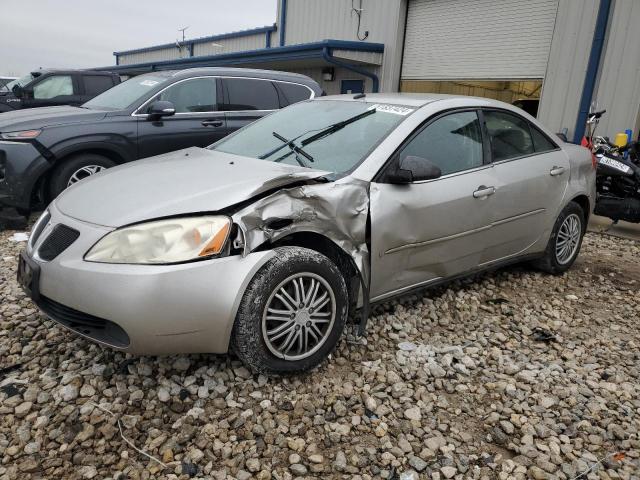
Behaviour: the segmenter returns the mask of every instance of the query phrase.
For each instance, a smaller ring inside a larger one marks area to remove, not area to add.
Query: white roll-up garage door
[[[528,79],[543,78],[545,74],[558,6],[558,0],[409,0],[406,35],[402,71],[402,80],[495,79]]]

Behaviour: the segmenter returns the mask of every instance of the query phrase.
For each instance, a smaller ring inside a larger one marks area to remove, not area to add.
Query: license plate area
[[[24,251],[19,255],[17,274],[17,281],[21,287],[32,300],[37,301],[40,295],[39,291],[40,267],[37,263],[30,259]]]

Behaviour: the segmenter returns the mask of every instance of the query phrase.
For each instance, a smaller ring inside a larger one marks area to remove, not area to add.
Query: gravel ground
[[[552,277],[517,267],[384,304],[373,311],[365,343],[343,341],[331,360],[309,375],[289,378],[254,377],[231,356],[195,355],[158,358],[126,356],[82,340],[41,317],[15,283],[16,254],[25,245],[8,240],[13,231],[0,234],[0,479],[54,478],[59,479],[235,478],[239,479],[346,478],[442,479],[581,478],[640,478],[640,328],[640,243],[588,233],[578,262],[566,276]]]

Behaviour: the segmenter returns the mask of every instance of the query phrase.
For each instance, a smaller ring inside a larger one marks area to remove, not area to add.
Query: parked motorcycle
[[[597,166],[596,177],[597,199],[594,214],[607,217],[617,222],[621,220],[640,224],[640,142],[632,141],[623,146],[617,146],[611,143],[607,137],[596,136],[595,132],[600,119],[607,110],[597,112],[589,113],[587,121],[587,134],[582,144],[591,149]]]

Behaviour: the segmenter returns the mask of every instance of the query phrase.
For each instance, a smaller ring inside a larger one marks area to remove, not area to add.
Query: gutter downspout
[[[579,144],[584,134],[587,117],[592,102],[595,85],[598,74],[598,69],[603,48],[607,27],[610,8],[611,4],[611,0],[600,0],[600,2],[588,64],[576,124],[573,143]]]
[[[280,29],[279,42],[280,46],[285,46],[286,21],[287,9],[287,0],[281,0],[281,12],[280,25],[277,27]]]
[[[329,47],[324,47],[322,51],[322,56],[325,61],[329,63],[352,71],[359,74],[367,77],[372,80],[372,93],[379,93],[379,79],[377,75],[364,69],[342,62],[334,58],[331,53]]]

